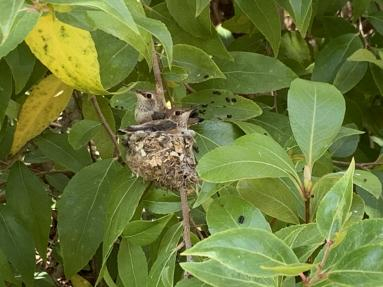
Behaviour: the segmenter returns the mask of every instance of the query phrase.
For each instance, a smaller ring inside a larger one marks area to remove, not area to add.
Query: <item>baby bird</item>
[[[183,111],[175,111],[171,115],[170,113],[169,118],[157,120],[154,120],[140,124],[127,127],[126,131],[132,132],[137,131],[165,131],[173,133],[181,132],[188,129],[188,122],[190,115],[194,110],[185,110]]]
[[[161,100],[156,96],[154,92],[137,90],[136,93],[137,98],[137,102],[134,115],[135,115],[135,119],[138,124],[140,124],[151,121],[155,120],[164,119],[166,116],[166,109],[163,104]]]

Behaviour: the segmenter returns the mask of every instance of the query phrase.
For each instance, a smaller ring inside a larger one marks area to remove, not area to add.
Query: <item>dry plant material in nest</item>
[[[135,174],[144,178],[144,180],[155,182],[159,186],[168,188],[177,191],[181,188],[185,188],[189,191],[193,190],[198,181],[195,168],[196,164],[193,151],[194,137],[194,132],[190,130],[186,130],[181,132],[173,133],[165,131],[136,131],[127,133],[127,162],[130,168]]]

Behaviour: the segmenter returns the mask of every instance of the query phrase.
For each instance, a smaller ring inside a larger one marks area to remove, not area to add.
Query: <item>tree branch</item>
[[[191,245],[190,230],[190,214],[189,216],[190,209],[188,204],[187,195],[187,189],[183,186],[180,190],[181,204],[182,213],[183,221],[183,237],[185,245],[186,250],[187,249],[191,248],[192,244]],[[191,262],[193,258],[189,255],[187,255],[187,262]]]
[[[94,108],[101,122],[110,138],[114,146],[114,156],[118,158],[119,156],[121,159],[121,154],[119,148],[119,146],[117,142],[117,138],[115,134],[110,127],[104,115],[101,110],[97,100],[96,96],[93,95],[91,98],[91,101]]]

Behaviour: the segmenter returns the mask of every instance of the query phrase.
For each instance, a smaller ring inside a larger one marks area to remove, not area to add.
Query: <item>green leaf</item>
[[[75,123],[72,127],[68,136],[68,140],[69,144],[74,148],[72,149],[79,149],[88,143],[95,135],[100,129],[101,123],[96,121],[88,120],[84,119],[86,120],[81,120]]]
[[[108,16],[108,18],[112,19],[117,20],[130,28],[133,32],[138,33],[138,29],[129,10],[129,9],[126,5],[123,0],[111,0],[107,1],[97,0],[49,0],[48,3],[60,5],[67,5],[87,7],[94,8],[105,12]]]
[[[149,16],[158,20],[159,20],[165,24],[171,34],[174,44],[186,44],[198,47],[203,50],[210,55],[214,55],[216,57],[230,60],[231,56],[226,49],[220,37],[217,32],[213,28],[208,38],[199,38],[192,35],[186,32],[174,21],[167,8],[166,3],[163,2],[153,7],[153,10],[149,11]]]
[[[140,287],[145,286],[148,278],[148,269],[145,254],[141,247],[125,240],[121,240],[117,261],[119,276],[122,282],[123,286],[128,287]]]
[[[21,274],[22,280],[29,286],[33,286],[33,277],[35,262],[35,254],[33,240],[27,231],[18,221],[10,208],[5,205],[0,205],[0,248],[17,272]]]
[[[225,90],[202,90],[190,94],[182,99],[182,103],[186,105],[195,106],[199,107],[198,112],[199,116],[204,119],[220,119],[245,120],[259,116],[262,112],[261,108],[253,101],[241,96],[234,95],[231,91]]]
[[[235,2],[242,11],[251,21],[256,27],[264,36],[270,44],[274,53],[274,55],[278,55],[279,48],[281,36],[280,16],[277,8],[273,1],[265,0],[238,0]]]
[[[102,240],[104,235],[106,224],[106,203],[109,196],[113,191],[111,188],[111,183],[120,167],[112,160],[103,160],[86,167],[77,173],[70,181],[66,187],[62,196],[57,205],[58,213],[58,229],[61,249],[64,265],[64,270],[67,277],[70,277],[86,265],[89,260],[94,254]]]
[[[17,14],[22,7],[24,3],[24,0],[5,0],[0,3],[0,44],[1,44],[7,39],[9,35]]]
[[[12,74],[10,69],[6,62],[0,60],[0,129],[1,129],[3,121],[8,105],[8,104],[13,92],[13,85]]]
[[[357,85],[362,79],[367,71],[368,67],[368,63],[355,62],[345,61],[340,68],[336,75],[333,83],[335,87],[337,87],[341,93],[345,94]]]
[[[328,84],[298,79],[293,81],[288,93],[288,107],[290,123],[295,139],[305,156],[306,162],[310,167],[320,158],[333,142],[341,127],[345,112],[345,102],[343,96],[336,88]]]
[[[235,228],[217,233],[204,240],[199,242],[190,249],[183,252],[183,255],[188,255],[203,256],[218,261],[226,267],[232,269],[237,272],[250,276],[265,277],[273,277],[276,275],[288,275],[299,274],[301,272],[290,272],[291,270],[284,269],[295,265],[299,263],[297,257],[293,252],[284,242],[268,231],[256,228],[243,228],[239,229]],[[268,268],[280,268],[282,269],[274,270]],[[306,266],[305,269],[311,268]]]
[[[20,162],[18,162],[12,166],[9,174],[6,192],[7,204],[13,211],[13,212],[20,220],[25,228],[32,234],[35,245],[41,257],[45,259],[47,250],[49,232],[51,220],[51,203],[47,192],[43,182],[24,165]]]
[[[383,216],[383,197],[381,196],[377,199],[369,193],[361,188],[357,188],[358,193],[362,198],[365,203],[365,212],[369,217],[370,218],[382,218]]]
[[[230,122],[234,123],[236,125],[246,134],[258,133],[262,134],[266,136],[271,136],[265,129],[258,125],[256,125],[252,123],[239,121],[231,120]]]
[[[332,249],[326,262],[325,267],[327,269],[331,267],[338,262],[346,255],[351,252],[361,247],[376,244],[382,244],[383,224],[383,219],[366,219],[352,225],[347,228],[344,232],[344,239],[337,245]]]
[[[355,21],[364,14],[365,10],[367,10],[367,9],[371,2],[371,0],[353,0],[352,3],[352,16],[354,20]]]
[[[237,138],[243,134],[240,130],[236,128],[233,124],[221,121],[206,120],[192,128],[197,132],[195,137],[199,151],[197,154],[197,159],[198,159],[205,154],[210,151],[219,146],[230,144]]]
[[[271,177],[291,177],[293,180],[298,178],[292,162],[282,147],[271,138],[260,134],[250,134],[237,139],[233,144],[217,148],[202,157],[197,166],[197,170],[201,178],[207,181],[219,183],[244,179]]]
[[[354,177],[353,176],[354,184],[362,188],[371,194],[377,199],[382,195],[382,185],[378,177],[371,172],[366,170],[355,170]]]
[[[367,62],[375,65],[382,69],[383,69],[383,60],[377,58],[370,50],[366,49],[360,49],[356,51],[355,51],[352,55],[348,57],[348,61],[357,62]]]
[[[166,4],[169,11],[171,15],[180,27],[195,37],[202,38],[208,38],[211,33],[212,27],[210,21],[209,9],[205,9],[209,7],[207,7],[200,12],[198,17],[196,17],[197,12],[196,5],[196,0],[186,0],[181,2],[177,0],[166,0]]]
[[[365,212],[365,204],[363,199],[357,194],[353,194],[352,205],[351,203],[350,212],[350,216],[347,221],[345,225],[347,226],[355,223],[360,221],[364,218]]]
[[[250,202],[264,213],[270,216],[289,223],[299,224],[299,220],[297,199],[293,194],[290,187],[283,181],[279,179],[265,178],[264,179],[242,180],[238,182],[237,189],[241,196]]]
[[[277,90],[288,87],[293,79],[294,79],[298,76],[293,71],[277,59],[259,54],[246,52],[230,52],[234,59],[234,61],[215,59],[215,60],[219,67],[226,77],[226,80],[218,79],[209,81],[203,84],[204,88],[208,88],[225,89],[233,91],[235,93],[246,94],[250,94],[274,91]]]
[[[358,146],[360,140],[360,136],[358,135],[351,135],[353,136],[346,137],[335,142],[332,145],[329,149],[329,151],[332,157],[339,158],[343,158],[351,156],[354,154]]]
[[[324,243],[324,237],[320,233],[315,222],[309,224],[293,225],[278,230],[275,234],[278,238],[282,239],[288,246],[293,249],[295,253],[298,257],[301,262],[306,261],[309,256],[320,246]]]
[[[196,0],[196,12],[195,17],[198,17],[206,7],[210,4],[210,0]]]
[[[144,208],[149,211],[156,214],[167,214],[176,212],[181,210],[180,199],[177,195],[172,192],[152,187],[145,195],[143,199]]]
[[[0,286],[2,287],[6,287],[4,281],[7,281],[16,285],[16,281],[14,277],[12,269],[10,264],[2,250],[0,248]]]
[[[354,34],[345,34],[330,41],[319,53],[315,62],[314,70],[312,76],[312,80],[314,81],[331,82],[335,79],[336,75],[344,61],[354,52],[359,49],[363,47],[362,42],[358,35]]]
[[[287,116],[281,114],[265,111],[264,111],[262,115],[249,121],[250,122],[258,125],[264,128],[271,136],[271,137],[281,145],[284,146],[290,141],[292,137],[292,133],[289,120]]]
[[[339,261],[329,273],[329,280],[336,283],[347,284],[354,286],[378,286],[383,280],[383,246],[381,245],[371,245],[365,246],[350,252]]]
[[[124,80],[133,70],[137,63],[138,59],[138,52],[125,42],[120,40],[115,37],[100,30],[96,30],[91,33],[97,52],[98,60],[100,67],[100,73],[102,85],[107,89],[112,87]]]
[[[59,173],[57,174],[47,174],[46,173],[45,178],[48,184],[58,191],[61,194],[69,181],[69,179],[66,175]]]
[[[277,1],[284,9],[288,11],[290,15],[294,20],[295,24],[303,38],[304,37],[305,37],[311,21],[311,19],[313,12],[312,4],[312,0],[305,1],[287,0],[277,0]]]
[[[184,68],[188,73],[188,77],[187,82],[192,83],[197,83],[205,81],[209,79],[218,78],[225,78],[225,76],[219,69],[209,55],[202,50],[196,47],[184,44],[178,44],[174,46],[174,65]]]
[[[275,273],[284,274],[288,276],[296,276],[296,275],[308,270],[309,270],[313,267],[312,266],[311,264],[303,263],[294,263],[285,266],[269,267],[262,267],[266,270],[269,270],[275,272]]]
[[[336,235],[341,229],[348,217],[351,206],[353,190],[353,177],[355,166],[354,159],[345,173],[331,188],[326,194],[319,204],[316,216],[319,230],[324,237],[328,240],[333,240]]]
[[[15,93],[17,94],[21,92],[27,83],[33,71],[35,65],[36,59],[31,52],[26,44],[22,43],[14,50],[9,53],[5,58],[6,61],[10,68],[12,72],[15,84]]]
[[[140,32],[139,33],[132,30],[132,27],[122,22],[117,19],[109,17],[108,14],[102,11],[92,10],[88,10],[87,15],[92,21],[97,28],[127,43],[144,57],[147,62],[150,66],[152,62],[150,46],[151,40],[150,34],[140,28],[139,27]]]
[[[132,175],[126,168],[119,170],[113,181],[111,190],[113,190],[107,204],[107,221],[103,241],[103,259],[100,273],[97,282],[105,275],[107,260],[113,248],[114,243],[122,233],[126,225],[132,218],[136,210],[142,196],[148,185],[148,183],[144,183],[142,179]]]
[[[381,11],[377,11],[377,12],[367,15],[367,18],[372,25],[378,33],[382,34],[383,36],[383,12]]]
[[[109,135],[105,129],[101,129],[95,134],[94,139],[95,143],[100,154],[103,159],[109,158],[113,157],[113,153],[114,149],[113,145],[111,144],[111,140]],[[109,104],[108,100],[104,97],[98,96],[97,101],[104,116],[107,122],[113,131],[117,130],[116,129],[114,116]],[[82,111],[85,119],[95,121],[99,121],[99,117],[96,112],[92,104],[89,99],[84,99],[82,102]]]
[[[206,215],[206,220],[211,234],[233,228],[251,227],[263,229],[271,232],[271,228],[261,212],[249,202],[237,196],[228,195],[230,196],[225,196],[213,201],[209,206]]]
[[[157,20],[146,17],[133,16],[138,26],[144,30],[150,33],[159,40],[161,44],[162,44],[166,53],[168,64],[170,66],[173,60],[173,43],[172,36],[169,31],[165,24]]]
[[[208,285],[195,278],[185,278],[177,282],[176,287],[207,287],[211,285]]]
[[[85,148],[75,151],[72,147],[68,142],[68,136],[65,134],[61,134],[47,133],[44,135],[39,137],[34,141],[37,145],[42,153],[47,157],[52,160],[56,163],[63,166],[68,169],[74,172],[78,171],[87,165],[90,164],[91,160],[87,151]]]
[[[169,214],[161,218],[154,220],[148,220],[146,221],[142,220],[138,220],[130,222],[126,225],[125,229],[122,236],[129,242],[133,243],[133,244],[141,246],[148,245],[155,241],[159,236],[169,221],[173,216],[173,214]]]
[[[22,42],[35,25],[41,13],[33,9],[23,9],[17,14],[10,31],[8,35],[12,35],[11,37],[3,38],[0,42],[0,59],[6,55],[11,51],[16,48],[18,44]],[[4,11],[3,9],[0,10]]]
[[[181,223],[177,223],[168,229],[168,230],[163,237],[160,244],[158,248],[159,251],[157,257],[150,270],[149,275],[148,282],[147,286],[156,287],[174,287],[174,276],[175,264],[177,253],[176,247],[183,231]]]
[[[208,201],[215,193],[224,192],[230,192],[235,190],[235,186],[232,182],[223,184],[218,184],[207,182],[202,182],[202,184],[196,200],[193,205],[193,209]]]
[[[211,286],[225,286],[248,287],[266,287],[275,286],[274,279],[270,278],[260,278],[248,276],[235,271],[221,264],[217,261],[211,259],[201,262],[189,262],[180,264],[182,268],[188,272],[202,281],[205,282]]]
[[[371,64],[369,66],[372,77],[381,95],[383,95],[383,69],[378,67],[378,66]]]

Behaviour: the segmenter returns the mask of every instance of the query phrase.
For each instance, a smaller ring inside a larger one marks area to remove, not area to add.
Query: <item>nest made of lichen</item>
[[[143,177],[146,181],[151,181],[162,187],[177,191],[185,187],[189,192],[195,188],[194,187],[198,181],[195,168],[196,164],[193,151],[194,140],[192,132],[172,133],[164,131],[158,131],[154,132],[148,131],[127,132],[127,162],[131,170],[137,175]]]

